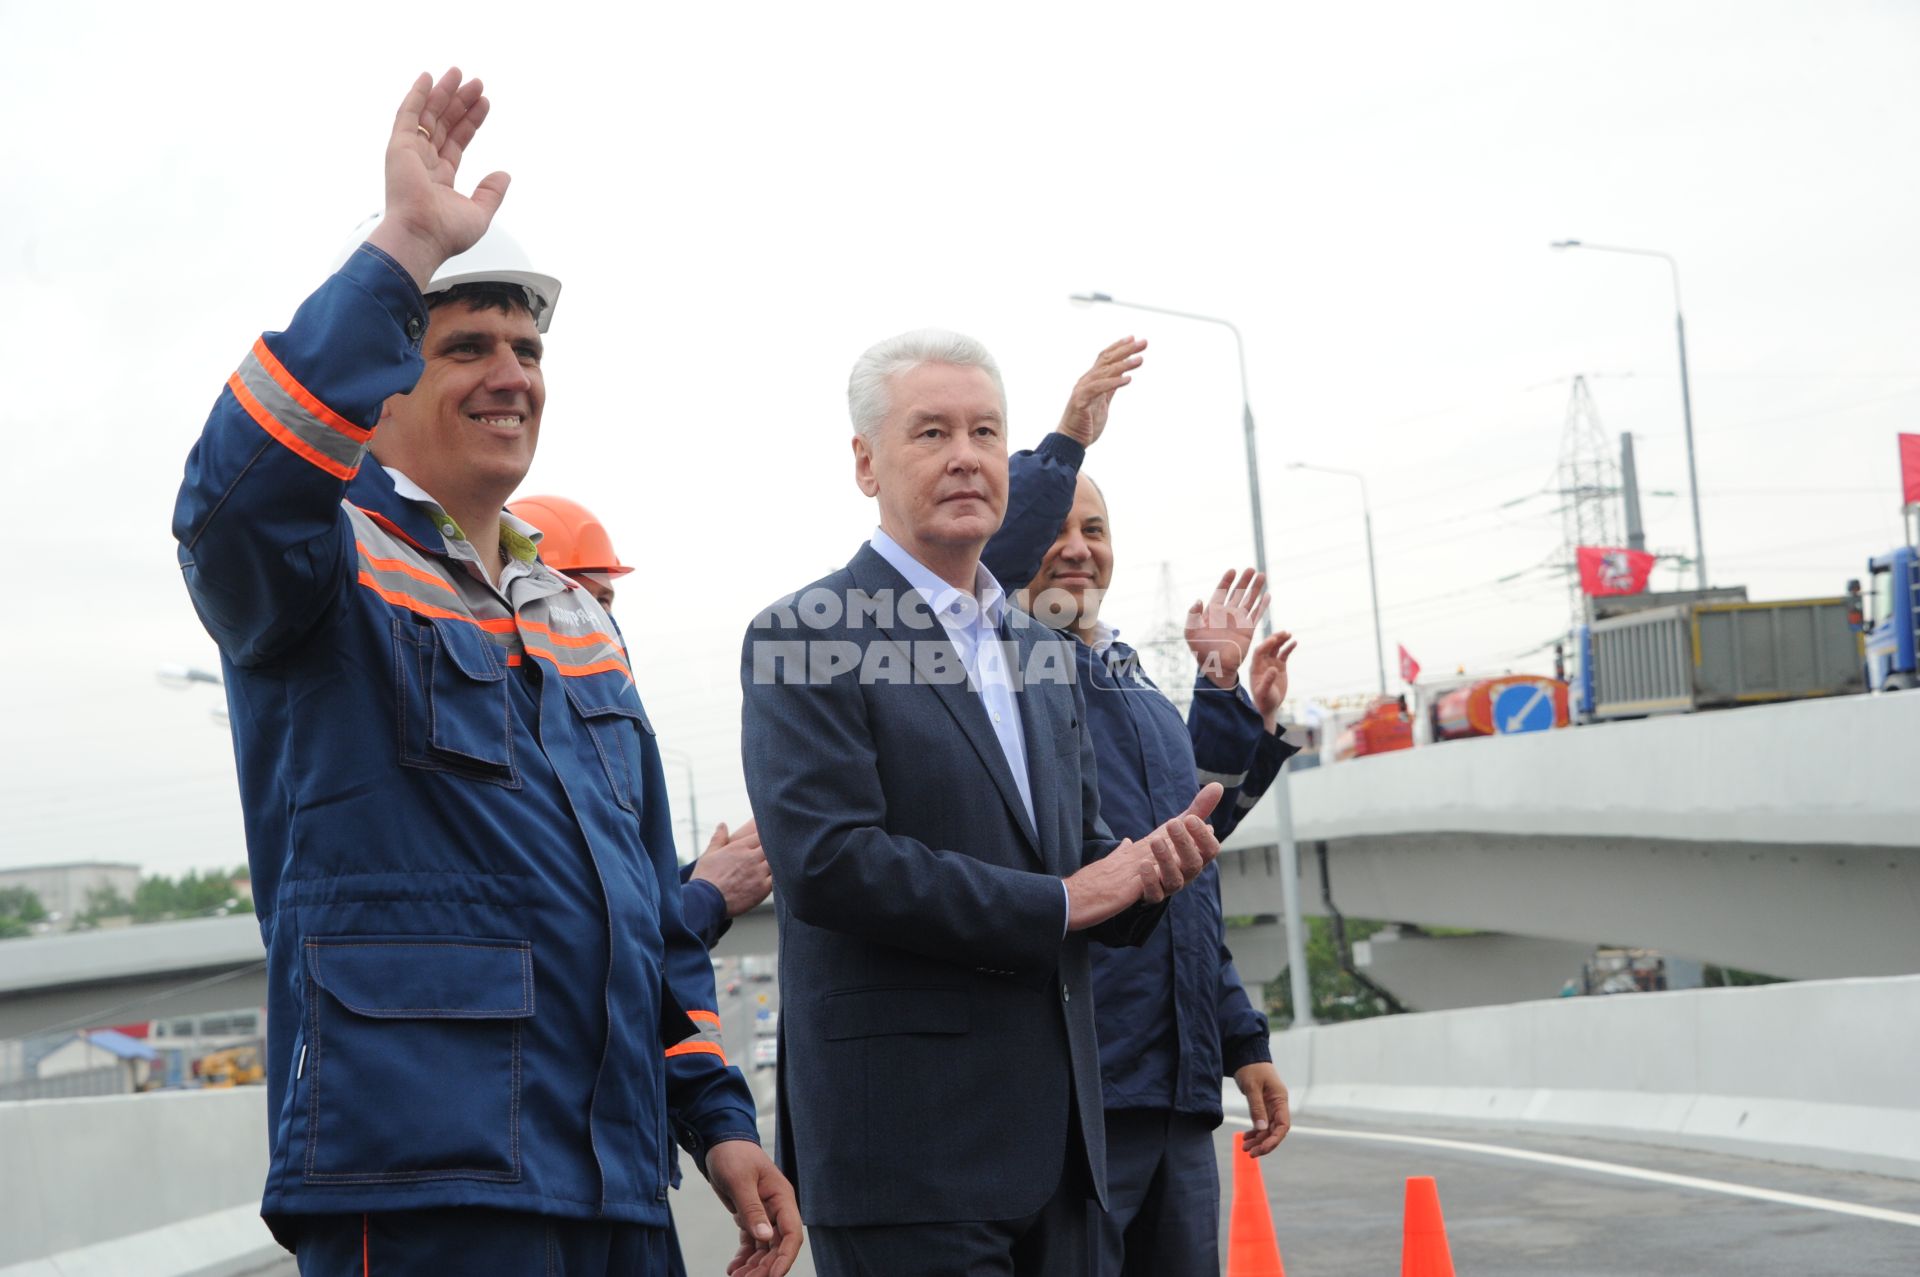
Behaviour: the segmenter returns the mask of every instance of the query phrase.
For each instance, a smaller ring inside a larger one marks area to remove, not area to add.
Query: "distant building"
[[[68,1041],[41,1057],[35,1071],[39,1079],[50,1082],[60,1078],[87,1079],[92,1084],[83,1089],[69,1089],[68,1094],[99,1094],[130,1093],[140,1089],[147,1078],[147,1067],[158,1055],[151,1046],[111,1030],[95,1030],[74,1035]]]
[[[70,930],[74,918],[88,909],[90,893],[112,889],[124,900],[131,901],[142,879],[139,865],[116,862],[85,861],[0,869],[0,889],[19,887],[33,892],[52,918],[54,931]]]

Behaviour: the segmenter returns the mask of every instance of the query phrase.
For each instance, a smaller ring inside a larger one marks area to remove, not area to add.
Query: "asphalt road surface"
[[[1307,1115],[1278,1151],[1259,1162],[1283,1258],[1290,1277],[1398,1272],[1407,1177],[1431,1174],[1437,1181],[1454,1264],[1465,1277],[1920,1277],[1920,1182],[1816,1169],[1608,1140],[1432,1125],[1339,1122]],[[779,1010],[778,984],[739,978],[737,969],[719,976],[720,1007],[728,1056],[742,1067],[757,1097],[764,1139],[771,1148],[774,1069],[751,1066],[758,1013]],[[672,1197],[690,1277],[720,1277],[738,1236],[712,1193],[683,1157],[688,1181]],[[1222,1190],[1221,1252],[1224,1258],[1232,1191],[1231,1139],[1239,1127],[1231,1117],[1215,1138]],[[814,1277],[810,1257],[804,1251],[796,1274]],[[296,1270],[289,1260],[270,1273],[291,1277]]]
[[[1576,1137],[1525,1135],[1450,1127],[1377,1126],[1306,1118],[1276,1153],[1259,1163],[1286,1269],[1292,1277],[1399,1272],[1406,1178],[1429,1174],[1437,1179],[1454,1265],[1464,1277],[1920,1277],[1920,1182],[1810,1169],[1735,1157]],[[675,1197],[691,1277],[719,1277],[735,1238],[716,1201],[696,1183]],[[1535,1154],[1882,1211],[1897,1218],[1866,1218],[1791,1200],[1759,1200],[1699,1186],[1631,1177],[1613,1170],[1514,1157]],[[1232,1181],[1230,1124],[1215,1137],[1222,1189],[1221,1251],[1224,1258]],[[1461,1144],[1494,1146],[1493,1153]],[[813,1274],[804,1257],[799,1273]]]
[[[1920,1274],[1920,1182],[1788,1166],[1741,1158],[1574,1137],[1523,1135],[1450,1127],[1376,1126],[1308,1118],[1260,1168],[1289,1277],[1397,1273],[1406,1177],[1431,1174],[1437,1180],[1454,1264],[1461,1277],[1911,1277]],[[691,1277],[719,1277],[737,1238],[718,1203],[697,1177],[673,1197]],[[1793,1200],[1760,1200],[1683,1184],[1655,1182],[1582,1166],[1517,1159],[1512,1152],[1584,1161],[1884,1212],[1892,1218],[1868,1218]],[[1222,1178],[1222,1254],[1232,1185],[1229,1125],[1215,1138]],[[295,1274],[291,1261],[271,1270],[278,1277]],[[796,1273],[814,1277],[805,1252]],[[1498,1153],[1454,1146],[1461,1143],[1497,1147]]]

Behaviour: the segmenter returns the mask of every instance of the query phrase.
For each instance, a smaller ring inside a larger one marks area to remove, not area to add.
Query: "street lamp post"
[[[219,674],[195,667],[167,663],[156,668],[155,673],[158,680],[163,686],[176,691],[184,691],[197,684],[223,688],[223,680]],[[216,706],[209,709],[210,716],[215,723],[223,727],[230,727],[228,710],[223,706]]]
[[[701,853],[700,832],[697,811],[697,796],[692,758],[683,751],[672,749],[661,749],[662,757],[677,762],[685,768],[687,773],[687,801],[691,841],[696,858]]]
[[[1300,908],[1298,854],[1292,827],[1289,777],[1285,768],[1268,795],[1275,808],[1281,866],[1282,898],[1294,1023],[1302,1027],[1314,1024],[1308,968],[1305,953],[1305,931]],[[1217,325],[1229,329],[1235,340],[1243,407],[1242,419],[1250,499],[1256,571],[1266,576],[1267,564],[1254,417],[1251,410],[1244,342],[1238,326],[1225,318],[1117,299],[1106,293],[1094,292],[1071,295],[1069,300],[1080,305],[1105,304]],[[1263,638],[1273,633],[1270,613],[1262,618]]]
[[[1671,255],[1662,251],[1590,243],[1578,240],[1553,241],[1549,246],[1556,250],[1581,249],[1660,258],[1669,265],[1673,285],[1685,438],[1689,476],[1692,520],[1695,537],[1695,560],[1697,588],[1704,592],[1708,587],[1708,574],[1705,556],[1690,400],[1690,389],[1685,332],[1677,263]]]
[[[1358,481],[1361,489],[1373,623],[1376,643],[1376,658],[1379,696],[1385,697],[1387,693],[1381,613],[1378,594],[1376,563],[1370,513],[1370,502],[1365,478],[1360,472],[1342,468],[1322,466],[1301,462],[1292,462],[1287,468],[1351,477]]]
[[[155,674],[162,685],[174,690],[184,690],[196,683],[218,687],[224,685],[220,675],[195,667],[169,664],[156,667]]]
[[[1072,295],[1069,300],[1079,304],[1105,304],[1219,325],[1228,329],[1235,339],[1243,404],[1243,430],[1246,453],[1256,570],[1266,576],[1267,566],[1254,418],[1251,411],[1243,337],[1237,326],[1224,318],[1144,304],[1117,300],[1108,294],[1094,292]],[[1271,636],[1272,620],[1270,615],[1263,618],[1262,628],[1263,636]]]

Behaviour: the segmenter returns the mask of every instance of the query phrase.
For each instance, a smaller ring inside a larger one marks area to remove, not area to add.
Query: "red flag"
[[[1898,437],[1902,476],[1903,506],[1920,504],[1920,434],[1901,433]]]
[[[1398,645],[1398,653],[1400,674],[1404,682],[1411,684],[1415,682],[1421,667],[1403,645]]]
[[[1583,547],[1577,547],[1577,562],[1582,591],[1589,596],[1605,596],[1637,594],[1645,591],[1655,562],[1655,556],[1647,552],[1618,548]]]

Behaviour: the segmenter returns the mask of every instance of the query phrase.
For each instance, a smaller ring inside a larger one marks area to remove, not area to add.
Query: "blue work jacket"
[[[1220,1079],[1251,1063],[1270,1060],[1267,1019],[1250,1004],[1225,943],[1218,868],[1213,866],[1171,900],[1165,921],[1138,949],[1095,948],[1091,956],[1105,1108],[1162,1108],[1221,1120]],[[1199,675],[1187,720],[1147,676],[1132,648],[1116,640],[1102,650],[1077,640],[1073,646],[1096,757],[1101,815],[1116,836],[1140,838],[1185,810],[1202,784],[1218,780],[1226,790],[1210,822],[1223,841],[1273,782],[1295,747],[1269,732],[1242,687],[1226,692]],[[989,570],[1012,589],[1031,580],[1069,513],[1084,448],[1056,432],[1034,450],[1011,457],[1007,518],[982,555]]]
[[[484,1206],[665,1227],[673,1137],[699,1156],[722,1139],[756,1139],[752,1097],[722,1055],[709,957],[685,925],[661,759],[616,629],[590,596],[538,562],[531,538],[509,527],[501,544],[515,558],[496,588],[468,569],[477,552],[435,503],[405,497],[366,452],[384,401],[416,384],[427,311],[421,294],[392,258],[365,244],[301,306],[286,330],[259,339],[221,392],[187,464],[172,523],[191,600],[222,653],[256,906],[268,955],[269,1167],[262,1212],[285,1240],[291,1215]]]
[[[709,882],[692,878],[697,862],[690,862],[680,870],[682,914],[687,928],[699,939],[709,952],[732,927],[723,893]]]

